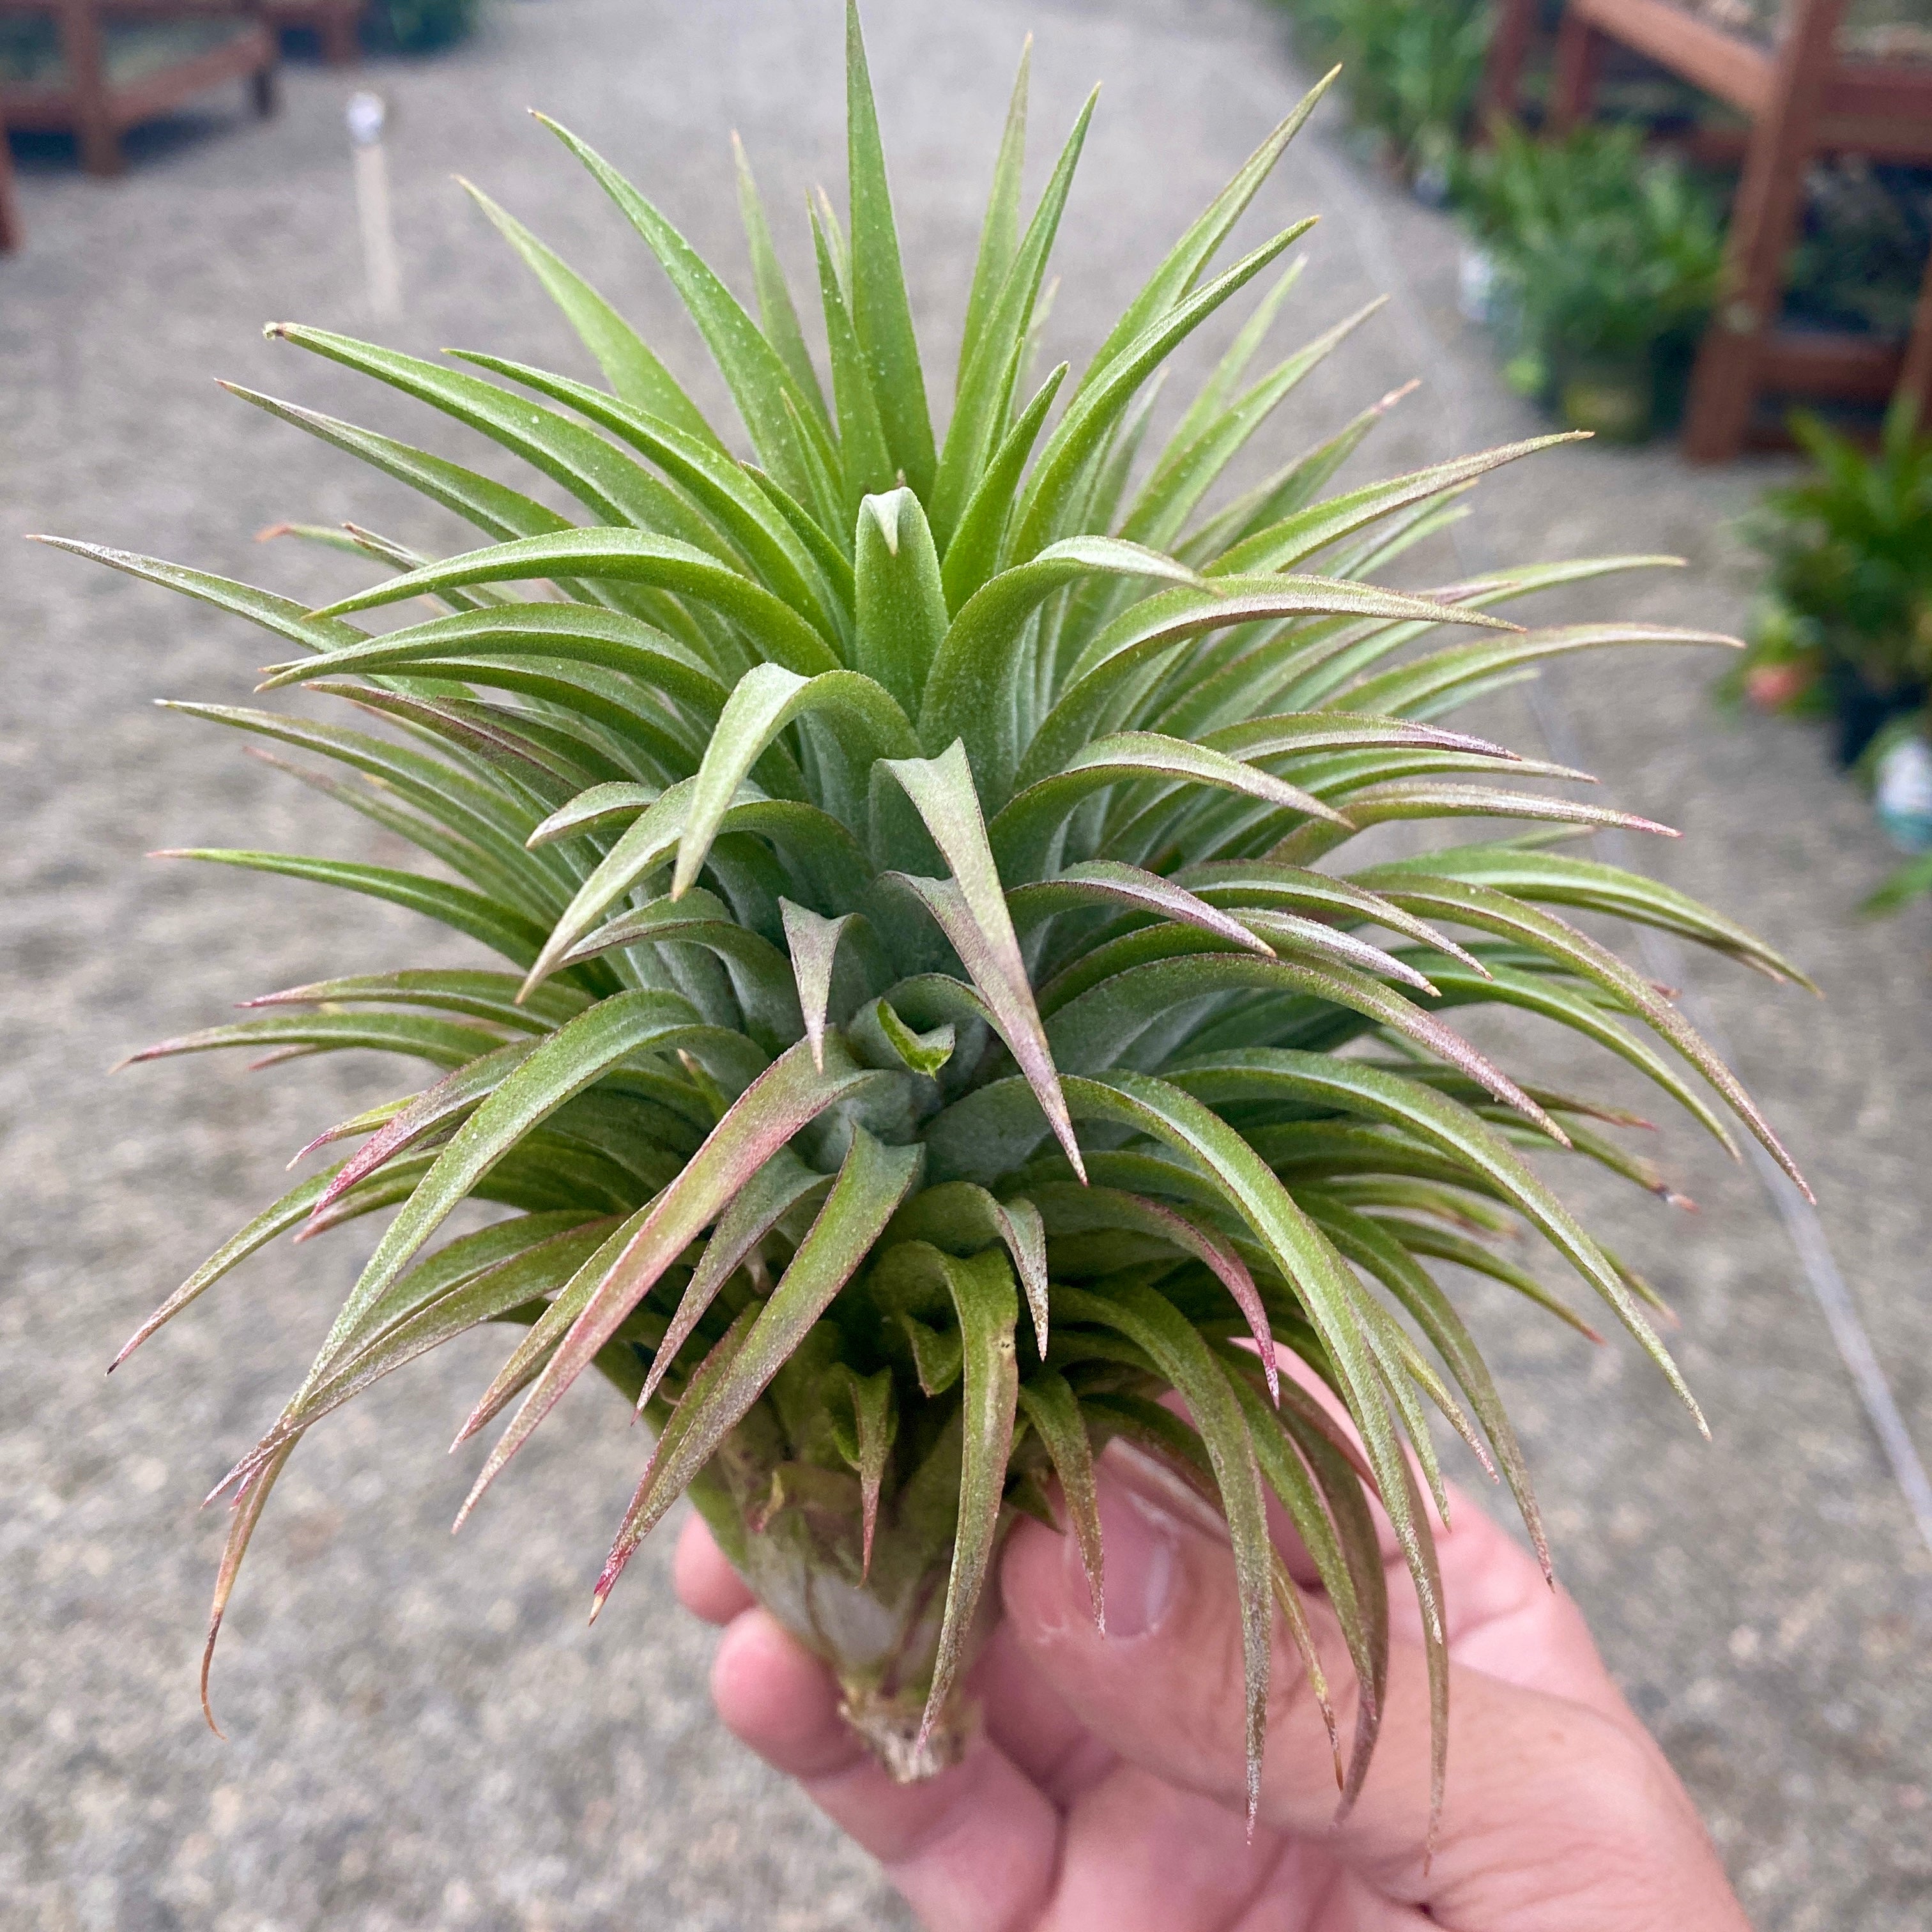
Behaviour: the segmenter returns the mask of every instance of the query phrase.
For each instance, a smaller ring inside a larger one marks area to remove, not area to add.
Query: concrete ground
[[[102,1366],[137,1318],[279,1184],[280,1165],[323,1122],[389,1091],[394,1072],[322,1060],[284,1074],[196,1059],[109,1080],[119,1054],[220,1016],[230,1000],[339,970],[418,962],[438,943],[399,914],[298,886],[146,862],[147,848],[194,843],[381,850],[205,729],[147,701],[171,695],[243,702],[265,641],[238,624],[46,550],[4,552],[6,674],[0,682],[7,1052],[0,1059],[0,1918],[10,1928],[820,1928],[907,1923],[867,1863],[746,1757],[711,1718],[704,1689],[710,1637],[675,1608],[667,1538],[649,1546],[594,1631],[582,1620],[613,1513],[634,1478],[636,1440],[596,1402],[566,1405],[460,1542],[445,1533],[471,1466],[440,1452],[498,1349],[488,1340],[442,1352],[318,1432],[290,1466],[238,1594],[214,1675],[227,1742],[204,1730],[194,1701],[202,1618],[221,1528],[196,1499],[274,1411],[350,1277],[358,1243],[257,1262],[111,1382]],[[484,346],[578,366],[546,302],[448,180],[474,176],[601,283],[707,400],[718,387],[648,262],[596,191],[519,110],[536,104],[568,119],[645,185],[728,272],[738,274],[726,132],[742,132],[781,211],[841,169],[838,25],[833,0],[524,0],[502,4],[475,44],[423,64],[292,70],[278,120],[256,124],[226,104],[144,139],[122,181],[97,184],[46,156],[22,170],[27,251],[0,263],[0,532],[51,529],[253,577],[317,600],[362,574],[341,559],[250,541],[264,524],[353,518],[431,548],[456,533],[437,514],[212,387],[218,374],[293,395],[478,459],[424,416],[265,342],[258,325],[292,317],[368,328],[342,122],[354,85],[374,84],[392,106],[406,314],[383,333],[399,344]],[[1748,1174],[1673,1127],[1666,1142],[1697,1215],[1570,1183],[1683,1316],[1680,1354],[1711,1414],[1714,1447],[1626,1348],[1594,1354],[1515,1308],[1468,1297],[1531,1452],[1560,1565],[1622,1680],[1694,1791],[1761,1932],[1905,1932],[1932,1921],[1932,1574],[1792,1250]],[[1804,961],[1823,1004],[1699,962],[1690,969],[1818,1190],[1823,1224],[1919,1444],[1932,1449],[1924,1135],[1932,1102],[1931,909],[1858,921],[1888,856],[1813,738],[1707,702],[1707,657],[1667,652],[1591,662],[1564,674],[1560,697],[1609,795],[1683,829],[1646,856],[1664,876],[1702,893]],[[921,323],[933,368],[946,368],[1006,85],[1023,32],[1035,29],[1036,144],[1048,152],[1093,79],[1107,83],[1058,266],[1052,352],[1089,347],[1177,232],[1300,89],[1276,20],[1244,0],[909,0],[870,9],[875,69]],[[1310,382],[1274,447],[1307,440],[1412,374],[1425,386],[1391,422],[1378,470],[1500,440],[1532,426],[1453,314],[1454,236],[1442,219],[1365,179],[1326,115],[1268,187],[1256,220],[1322,210],[1310,271],[1281,331],[1311,334],[1396,278],[1413,291]],[[1736,626],[1748,596],[1748,566],[1730,526],[1763,469],[1687,470],[1668,449],[1562,451],[1498,478],[1465,554],[1677,550],[1690,568],[1614,581],[1563,600],[1564,611]],[[1534,748],[1534,727],[1514,704],[1483,720]]]

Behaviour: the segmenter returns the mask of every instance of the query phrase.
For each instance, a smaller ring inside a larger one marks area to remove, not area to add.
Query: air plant
[[[1253,381],[1246,370],[1297,282],[1282,273],[1147,461],[1154,376],[1305,234],[1299,220],[1219,271],[1212,261],[1322,92],[1300,103],[1163,257],[1085,368],[1030,374],[1048,260],[1094,106],[1088,100],[1033,212],[1022,209],[1025,64],[998,154],[945,434],[934,436],[856,15],[848,22],[850,211],[812,206],[827,388],[740,157],[757,320],[642,194],[575,135],[554,127],[662,264],[737,404],[748,458],[590,284],[480,193],[478,203],[576,327],[607,388],[478,352],[434,362],[293,323],[268,332],[450,417],[568,494],[574,519],[482,472],[291,401],[233,393],[466,518],[482,547],[429,560],[363,530],[352,540],[388,574],[323,610],[195,569],[74,542],[66,547],[252,621],[294,652],[263,687],[314,693],[358,721],[198,703],[176,708],[333,766],[298,774],[423,853],[420,871],[242,849],[176,854],[369,894],[436,920],[508,964],[354,974],[263,996],[247,1017],[136,1054],[377,1051],[424,1062],[430,1082],[323,1131],[330,1160],[230,1239],[143,1324],[130,1349],[272,1240],[395,1210],[298,1390],[220,1488],[234,1498],[208,1645],[272,1488],[308,1432],[376,1380],[482,1323],[521,1330],[458,1439],[507,1414],[464,1514],[587,1369],[599,1370],[656,1435],[594,1593],[601,1606],[641,1539],[688,1495],[764,1604],[838,1672],[849,1719],[899,1776],[926,1775],[957,1753],[1002,1533],[1022,1514],[1066,1528],[1104,1610],[1094,1456],[1115,1440],[1154,1459],[1225,1518],[1242,1608],[1251,1778],[1258,1774],[1276,1618],[1318,1675],[1300,1586],[1269,1543],[1268,1499],[1287,1512],[1348,1644],[1360,1714],[1336,1758],[1346,1802],[1370,1763],[1388,1664],[1389,1610],[1372,1509],[1387,1513],[1421,1604],[1441,1739],[1447,1665],[1427,1492],[1446,1514],[1431,1409],[1508,1486],[1548,1561],[1518,1439],[1436,1263],[1484,1273],[1586,1334],[1588,1324],[1491,1237],[1522,1226],[1540,1236],[1691,1403],[1645,1308],[1653,1292],[1582,1227],[1526,1156],[1565,1150],[1663,1195],[1668,1184],[1604,1130],[1642,1124],[1616,1107],[1517,1080],[1450,1027],[1447,1009],[1481,1004],[1556,1022],[1636,1067],[1728,1148],[1724,1106],[1785,1160],[1748,1096],[1654,986],[1565,916],[1572,909],[1658,925],[1778,979],[1799,976],[1758,940],[1665,886],[1538,842],[1552,829],[1662,826],[1520,784],[1581,776],[1442,724],[1444,712],[1550,659],[1605,646],[1725,641],[1644,622],[1514,628],[1498,606],[1658,558],[1531,563],[1414,592],[1377,580],[1484,473],[1562,438],[1540,438],[1334,494],[1329,487],[1389,399],[1238,493],[1212,493],[1232,458],[1371,311],[1348,316]],[[1391,821],[1526,821],[1544,832],[1340,869],[1354,834]],[[428,598],[436,614],[373,632],[354,620]],[[448,1238],[453,1211],[480,1201],[499,1217]]]

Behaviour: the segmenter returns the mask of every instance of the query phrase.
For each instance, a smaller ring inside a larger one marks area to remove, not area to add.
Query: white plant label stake
[[[358,215],[363,249],[370,311],[375,318],[386,320],[399,316],[402,307],[400,260],[392,220],[386,154],[382,140],[387,110],[382,98],[371,92],[359,91],[350,98],[345,116],[352,148]]]

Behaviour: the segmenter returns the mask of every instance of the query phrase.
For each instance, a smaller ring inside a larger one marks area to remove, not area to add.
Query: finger
[[[978,1738],[958,1766],[916,1784],[896,1785],[838,1713],[838,1693],[830,1672],[761,1610],[740,1616],[728,1629],[713,1669],[712,1695],[726,1726],[774,1767],[797,1778],[816,1804],[880,1862],[931,1932],[1023,1932],[1036,1924],[1053,1886],[1060,1823],[1055,1809],[988,1738]]]
[[[1660,1898],[1684,1901],[1672,1923],[1688,1928],[1742,1928],[1722,1874],[1682,1791],[1654,1754],[1588,1708],[1453,1666],[1448,1787],[1437,1852],[1428,1861],[1430,1725],[1426,1673],[1418,1648],[1394,1645],[1379,1744],[1361,1797],[1346,1820],[1331,1831],[1336,1798],[1324,1726],[1295,1652],[1276,1642],[1261,1814],[1264,1825],[1324,1840],[1336,1856],[1393,1898],[1500,1932],[1528,1932],[1566,1922],[1559,1907],[1593,1887],[1592,1923],[1648,1924]],[[1058,1538],[1025,1522],[1016,1528],[1002,1569],[1003,1592],[1016,1638],[1072,1710],[1128,1762],[1238,1810],[1245,1796],[1240,1624],[1228,1549],[1126,1486],[1103,1461],[1109,1632],[1101,1637],[1084,1612],[1084,1579]],[[1352,1676],[1333,1617],[1318,1606],[1310,1612],[1341,1718],[1352,1717]]]
[[[1536,1563],[1498,1523],[1467,1498],[1454,1498],[1456,1529],[1436,1538],[1444,1618],[1450,1657],[1456,1662],[1504,1682],[1574,1700],[1641,1735],[1641,1729],[1605,1667],[1581,1612],[1566,1591],[1549,1585]],[[1404,1565],[1398,1561],[1388,1566],[1392,1622],[1396,1630],[1420,1642],[1420,1615]]]
[[[701,1517],[693,1513],[688,1518],[679,1538],[674,1562],[674,1583],[678,1598],[686,1609],[709,1623],[727,1624],[754,1604],[753,1594],[723,1554]]]
[[[971,1675],[972,1692],[980,1700],[986,1732],[1021,1772],[1063,1810],[1118,1766],[1118,1756],[1094,1736],[1061,1700],[1004,1622],[996,1624]]]

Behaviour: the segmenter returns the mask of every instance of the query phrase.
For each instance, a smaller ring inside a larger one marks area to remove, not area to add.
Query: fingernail
[[[1172,1605],[1178,1580],[1180,1526],[1156,1504],[1115,1483],[1102,1485],[1100,1501],[1104,1565],[1104,1596],[1108,1636],[1125,1640],[1150,1634],[1156,1628]],[[1076,1568],[1079,1561],[1076,1551],[1071,1555]]]

